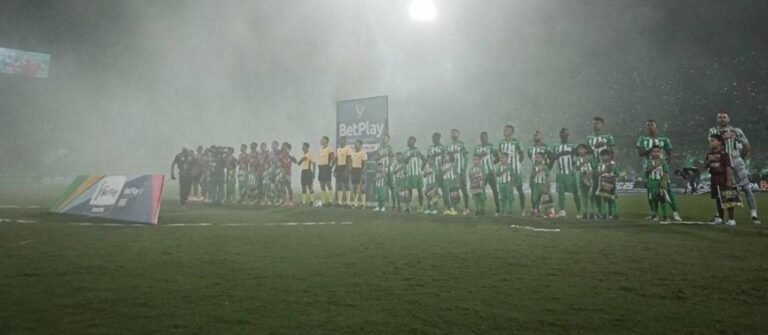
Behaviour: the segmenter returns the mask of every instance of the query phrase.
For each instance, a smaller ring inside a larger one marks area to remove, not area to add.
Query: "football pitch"
[[[0,196],[0,297],[0,334],[52,333],[124,333],[160,334],[175,333],[324,334],[391,333],[441,334],[538,333],[765,333],[768,323],[768,226],[750,224],[745,209],[738,210],[737,227],[692,224],[654,224],[642,220],[648,209],[643,197],[626,195],[620,198],[621,221],[582,221],[571,218],[550,220],[529,218],[455,217],[319,208],[245,208],[233,205],[216,208],[202,205],[181,208],[170,198],[164,202],[158,226],[136,225],[47,213],[52,198]],[[679,196],[682,215],[689,221],[710,221],[714,204],[705,196]],[[765,195],[758,198],[762,214],[768,213]]]

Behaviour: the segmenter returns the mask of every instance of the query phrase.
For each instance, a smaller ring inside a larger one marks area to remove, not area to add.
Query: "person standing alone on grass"
[[[179,174],[179,183],[180,205],[185,206],[190,194],[191,184],[190,171],[192,158],[187,148],[182,148],[181,152],[175,156],[171,166],[171,179],[176,181],[175,168],[178,168]]]
[[[651,119],[646,122],[647,135],[640,136],[636,146],[638,151],[638,155],[645,158],[645,163],[652,159],[651,155],[651,150],[655,145],[661,148],[661,159],[665,161],[667,168],[672,159],[672,147],[670,139],[664,135],[658,134],[656,121]],[[673,212],[673,217],[675,221],[682,221],[682,220],[679,214],[674,194],[671,190],[670,185],[662,185],[662,188],[666,190],[669,198],[669,205]],[[665,182],[669,184],[669,178],[665,178]],[[652,214],[649,218],[652,219],[656,216]],[[649,197],[649,205],[653,200]],[[651,209],[653,212],[653,207],[651,204]]]
[[[709,136],[716,134],[722,136],[722,149],[730,155],[731,170],[733,174],[733,182],[740,191],[745,193],[750,210],[751,218],[754,224],[762,223],[758,217],[756,201],[751,189],[746,165],[744,159],[748,157],[751,151],[751,146],[747,138],[741,129],[730,125],[730,117],[728,112],[723,110],[717,114],[717,119],[718,125],[709,129]]]
[[[558,204],[559,210],[558,217],[566,217],[565,203],[566,193],[571,193],[573,196],[578,218],[581,214],[581,203],[578,185],[574,168],[575,146],[569,142],[569,130],[563,127],[559,132],[561,143],[553,146],[553,150],[552,154],[554,162],[557,162],[558,168],[556,178],[556,187],[558,195]]]
[[[717,211],[718,215],[715,220],[714,224],[722,224],[724,219],[725,210],[723,202],[722,191],[727,190],[732,188],[733,184],[731,177],[731,156],[727,152],[723,150],[723,145],[726,141],[720,134],[711,134],[709,141],[710,151],[707,155],[705,165],[709,170],[711,177],[711,197],[716,200]],[[736,224],[734,217],[734,207],[727,207],[728,216],[728,220],[726,224],[732,226]]]
[[[306,142],[302,144],[303,154],[298,163],[301,167],[301,174],[302,202],[302,206],[312,205],[314,193],[313,189],[313,185],[315,173],[315,163],[313,157],[309,151],[310,147],[309,143]]]

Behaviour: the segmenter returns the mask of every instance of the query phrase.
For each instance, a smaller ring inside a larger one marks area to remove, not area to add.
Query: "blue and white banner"
[[[388,96],[375,97],[347,100],[337,102],[337,125],[336,142],[338,145],[340,137],[345,136],[348,144],[354,144],[355,141],[361,140],[363,144],[363,149],[367,152],[369,164],[366,165],[366,192],[370,201],[375,201],[375,191],[374,184],[376,164],[377,158],[374,153],[379,147],[380,143],[380,139],[383,134],[388,134]]]

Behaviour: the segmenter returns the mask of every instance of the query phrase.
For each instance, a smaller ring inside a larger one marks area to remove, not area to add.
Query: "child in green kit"
[[[480,155],[473,155],[473,164],[468,171],[467,175],[469,182],[469,193],[471,194],[475,207],[475,215],[479,216],[485,214],[485,204],[487,199],[487,195],[485,191],[485,186],[484,182],[488,172],[481,163],[482,159]]]

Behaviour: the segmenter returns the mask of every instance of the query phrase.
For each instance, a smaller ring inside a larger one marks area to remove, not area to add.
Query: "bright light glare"
[[[431,0],[414,0],[410,6],[410,15],[413,20],[420,21],[431,21],[435,19],[436,15],[436,10],[434,2]]]

